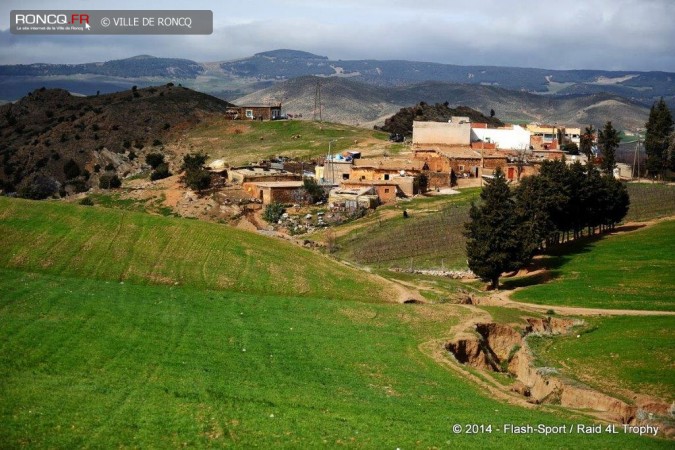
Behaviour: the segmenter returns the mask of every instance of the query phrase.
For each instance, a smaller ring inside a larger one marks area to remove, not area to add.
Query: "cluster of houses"
[[[563,145],[571,143],[579,144],[581,129],[534,124],[524,127],[517,125],[495,128],[483,123],[471,123],[468,117],[453,117],[447,122],[414,122],[411,152],[399,157],[361,158],[360,152],[348,151],[333,155],[328,155],[316,164],[291,168],[282,161],[263,165],[229,168],[224,174],[230,182],[241,185],[246,194],[266,204],[274,202],[287,203],[298,203],[299,193],[303,187],[303,178],[311,176],[329,193],[329,203],[348,208],[370,208],[393,202],[399,197],[409,197],[429,191],[437,191],[455,186],[478,184],[482,178],[490,178],[499,166],[509,180],[516,181],[521,177],[539,172],[538,167],[543,161],[564,158]]]

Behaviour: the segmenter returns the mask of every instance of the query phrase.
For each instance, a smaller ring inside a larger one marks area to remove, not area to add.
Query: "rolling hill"
[[[421,101],[429,103],[442,103],[446,101],[452,106],[467,106],[487,114],[492,108],[502,121],[534,121],[599,126],[610,120],[619,128],[633,129],[644,125],[648,116],[648,108],[641,104],[612,94],[573,95],[558,97],[537,95],[532,93],[509,90],[493,86],[474,85],[439,82],[429,82],[397,87],[380,87],[345,78],[301,77],[277,83],[270,87],[234,100],[235,104],[264,103],[283,101],[285,111],[313,118],[317,85],[320,84],[323,119],[351,124],[374,125],[382,123],[401,108],[413,105]]]
[[[128,90],[110,94],[86,97],[73,96],[65,90],[53,89],[38,89],[15,103],[0,106],[0,132],[3,138],[0,144],[1,165],[0,181],[6,190],[11,191],[20,186],[22,181],[39,173],[63,185],[68,179],[83,175],[86,168],[94,179],[96,163],[102,168],[111,163],[115,170],[132,162],[136,154],[152,149],[156,150],[183,130],[191,128],[207,116],[222,115],[231,104],[209,95],[171,84],[161,86]],[[77,170],[67,171],[66,164],[77,165]],[[84,185],[92,182],[85,176]],[[122,176],[126,168],[119,169]]]

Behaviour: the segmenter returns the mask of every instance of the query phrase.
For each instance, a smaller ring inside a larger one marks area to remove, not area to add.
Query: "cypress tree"
[[[603,158],[601,167],[607,175],[612,176],[614,168],[616,165],[616,149],[618,148],[620,140],[618,131],[613,127],[611,121],[608,121],[605,125],[603,129],[598,132],[598,142],[602,152]]]
[[[645,146],[645,150],[647,154],[647,169],[649,174],[654,177],[658,175],[663,176],[666,170],[670,165],[668,151],[670,135],[673,133],[673,119],[671,113],[662,97],[660,100],[652,105],[648,121],[646,125]]]
[[[479,207],[473,203],[470,210],[470,222],[465,225],[467,240],[467,254],[469,268],[480,278],[484,281],[489,281],[493,289],[498,288],[499,278],[503,272],[516,270],[524,264],[525,255],[523,242],[520,238],[520,222],[515,210],[515,203],[508,185],[502,171],[499,167],[495,172],[494,178],[487,182],[480,195],[482,201]]]

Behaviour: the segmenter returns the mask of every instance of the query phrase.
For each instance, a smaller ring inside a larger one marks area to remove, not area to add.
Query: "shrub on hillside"
[[[18,186],[17,192],[20,197],[37,200],[49,198],[58,192],[60,188],[60,184],[53,178],[44,174],[39,173],[37,174],[33,174],[23,179]]]
[[[273,202],[275,203],[268,204],[265,209],[263,213],[263,219],[270,223],[277,223],[281,218],[284,212],[284,208],[281,203]]]
[[[71,158],[64,165],[63,170],[65,175],[67,179],[72,179],[78,177],[81,173],[80,168],[76,162]]]
[[[149,178],[153,181],[163,179],[168,177],[172,175],[169,170],[168,164],[164,163],[160,163],[151,174]]]
[[[199,191],[206,189],[210,186],[211,182],[211,174],[207,171],[203,169],[199,169],[195,170],[187,170],[184,180],[186,185],[190,188],[194,190]]]
[[[145,160],[148,165],[150,165],[153,169],[157,169],[159,165],[164,163],[164,155],[163,155],[159,153],[151,153],[147,155],[146,156]]]
[[[105,174],[100,177],[99,183],[99,187],[103,189],[112,189],[121,187],[121,181],[116,174]]]

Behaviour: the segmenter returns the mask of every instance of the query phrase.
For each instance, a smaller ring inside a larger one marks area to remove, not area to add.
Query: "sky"
[[[138,0],[3,0],[0,4],[0,64],[57,63],[80,63],[125,58],[141,54],[192,59],[199,62],[223,61],[244,58],[258,52],[283,48],[307,51],[334,59],[399,59],[463,65],[489,65],[545,68],[550,69],[589,69],[675,72],[675,0],[529,0],[515,1],[493,0],[472,1],[436,0],[277,0],[148,1]],[[12,9],[211,9],[214,15],[214,33],[206,36],[31,36],[12,35],[9,31],[9,16]]]

